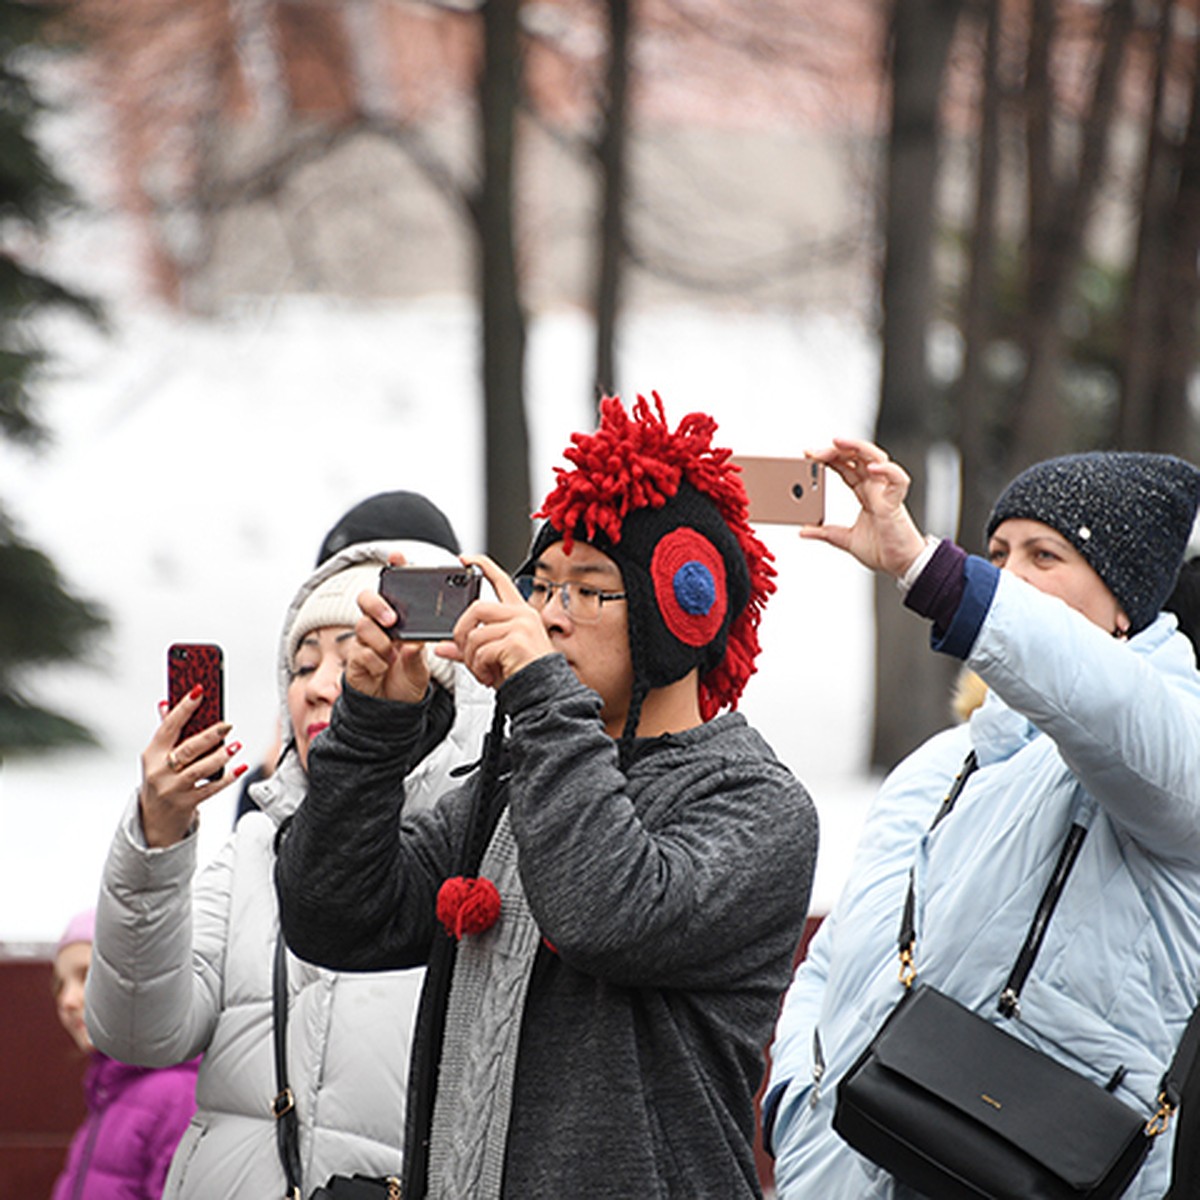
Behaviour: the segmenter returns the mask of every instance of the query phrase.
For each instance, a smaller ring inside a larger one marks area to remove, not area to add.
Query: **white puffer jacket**
[[[308,782],[293,747],[285,702],[281,718],[285,753],[275,775],[251,790],[262,811],[245,815],[217,857],[196,876],[196,839],[192,836],[165,850],[148,849],[142,833],[136,792],[120,822],[104,869],[86,1003],[89,1031],[100,1050],[123,1061],[159,1067],[203,1054],[197,1086],[197,1112],[174,1158],[164,1195],[169,1200],[260,1200],[285,1194],[271,1105],[276,1089],[273,1057],[272,968],[279,923],[274,882],[275,832],[303,800]],[[333,1173],[399,1173],[410,1034],[423,971],[339,975],[307,964],[288,953],[288,1070],[300,1126],[300,1157],[305,1197]],[[491,717],[491,695],[464,670],[438,659],[437,675],[456,695],[456,719],[446,738],[414,769],[407,782],[408,805],[428,806],[448,787],[451,768],[477,760]],[[385,558],[389,549],[402,549],[413,562],[444,562],[446,552],[423,544],[398,542],[351,546],[316,570],[288,609],[279,661],[281,699],[289,681],[285,636],[302,601],[320,581],[351,563]]]

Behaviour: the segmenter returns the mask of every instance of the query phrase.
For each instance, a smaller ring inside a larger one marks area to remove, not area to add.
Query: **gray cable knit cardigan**
[[[753,1097],[763,1075],[763,1057],[806,914],[817,844],[817,819],[809,795],[739,714],[726,714],[686,732],[640,741],[626,774],[599,718],[600,701],[557,655],[532,663],[505,684],[497,697],[509,717],[506,799],[523,895],[543,937],[525,992],[503,1168],[504,1197],[736,1198],[760,1195],[753,1155]],[[313,746],[309,795],[280,851],[277,876],[285,936],[297,955],[340,970],[386,969],[426,962],[433,939],[446,937],[434,915],[438,888],[453,871],[479,785],[477,776],[426,812],[401,818],[397,768],[419,737],[425,707],[381,702],[346,688],[325,734]]]

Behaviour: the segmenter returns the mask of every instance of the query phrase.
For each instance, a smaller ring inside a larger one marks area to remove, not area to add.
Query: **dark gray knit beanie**
[[[1018,518],[1037,520],[1055,529],[1077,549],[1110,590],[1131,621],[1130,633],[1138,633],[1154,620],[1175,583],[1200,502],[1200,469],[1172,455],[1130,452],[1092,452],[1051,459],[1028,468],[1010,483],[996,502],[985,529],[988,539],[1004,520]]]

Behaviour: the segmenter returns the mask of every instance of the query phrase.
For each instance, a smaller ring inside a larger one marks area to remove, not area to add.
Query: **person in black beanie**
[[[345,512],[323,537],[315,563],[318,568],[347,546],[382,541],[401,541],[412,543],[408,556],[414,560],[431,561],[431,552],[437,548],[444,549],[448,556],[458,556],[461,548],[456,534],[448,518],[435,504],[422,494],[404,489],[374,494],[357,503]],[[242,781],[234,814],[235,825],[245,813],[257,810],[251,789],[271,775],[281,748],[277,737],[265,756]]]
[[[310,797],[283,841],[276,877],[288,943],[300,956],[357,970],[429,963],[412,1060],[403,1195],[458,1200],[668,1196],[729,1200],[761,1196],[753,1151],[754,1095],[763,1074],[765,1044],[805,921],[816,850],[816,815],[809,796],[734,707],[754,669],[762,607],[774,587],[769,555],[746,522],[747,498],[729,451],[710,445],[716,422],[694,413],[672,430],[657,397],[626,410],[617,398],[605,399],[598,430],[573,436],[528,561],[515,581],[482,555],[463,558],[481,567],[497,595],[473,603],[439,651],[495,690],[498,716],[479,772],[425,815],[401,819],[403,766],[426,717],[427,676],[418,648],[387,637],[394,615],[379,597],[365,593],[341,699],[313,757]]]
[[[407,539],[440,547],[456,557],[462,549],[451,523],[442,511],[422,494],[403,490],[396,490],[372,495],[354,505],[343,514],[322,540],[315,565],[319,566],[347,545],[377,541]]]
[[[1190,644],[1162,609],[1175,582],[1200,504],[1200,468],[1170,455],[1117,452],[1071,455],[1036,464],[1016,477],[998,498],[987,524],[987,558],[970,556],[949,540],[924,539],[905,506],[909,477],[879,446],[842,438],[817,456],[851,487],[861,507],[854,525],[802,529],[895,580],[908,608],[930,621],[932,647],[961,660],[986,683],[987,697],[965,722],[936,735],[899,764],[884,782],[864,829],[848,883],[798,969],[777,1026],[763,1118],[780,1200],[863,1200],[926,1195],[1034,1195],[1034,1190],[983,1176],[989,1156],[945,1136],[937,1152],[952,1156],[953,1187],[931,1183],[919,1149],[881,1165],[878,1139],[859,1153],[840,1134],[848,1127],[835,1116],[842,1082],[903,996],[919,996],[914,979],[1105,1089],[1147,1121],[1156,1112],[1159,1084],[1197,999],[1200,968],[1200,679]],[[1156,1200],[1167,1192],[1175,1132],[1170,1122],[1122,1196]],[[1007,1121],[1031,1121],[1028,1106],[1042,1097],[1004,1094]],[[961,1078],[961,1064],[925,1045],[921,1061]],[[903,962],[896,951],[902,912],[913,914]],[[1040,906],[1052,879],[1064,880],[1049,919]],[[1105,1165],[1090,1159],[1073,1164],[1080,1178],[1100,1178]],[[1077,1139],[1063,1131],[1060,1144],[1083,1158]]]

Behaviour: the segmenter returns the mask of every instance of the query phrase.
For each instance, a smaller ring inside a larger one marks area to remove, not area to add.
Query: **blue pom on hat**
[[[1093,452],[1060,457],[1036,464],[1015,477],[997,500],[985,529],[989,538],[1005,519],[1035,519],[1055,529],[1080,552],[1113,594],[1131,622],[1130,633],[1137,633],[1153,622],[1175,582],[1200,504],[1200,468],[1174,456],[1139,452]]]
[[[702,562],[690,561],[676,571],[673,582],[673,589],[676,600],[683,611],[694,616],[703,616],[708,614],[717,600],[717,588],[711,572]]]

